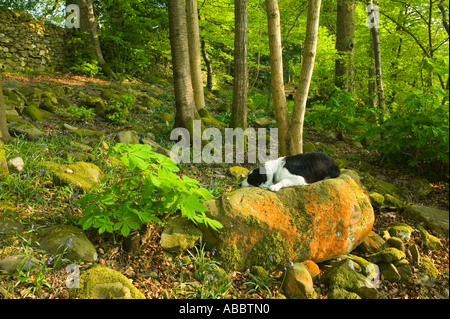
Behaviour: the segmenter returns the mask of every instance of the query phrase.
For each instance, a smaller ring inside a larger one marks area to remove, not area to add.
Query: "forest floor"
[[[202,288],[204,284],[195,277],[199,259],[203,258],[202,262],[213,262],[214,258],[210,252],[204,252],[200,243],[195,248],[181,256],[172,256],[165,253],[159,243],[163,227],[158,225],[150,225],[147,230],[148,238],[138,251],[129,255],[122,247],[123,238],[106,234],[98,235],[97,231],[87,231],[87,235],[97,249],[99,258],[97,262],[119,271],[133,281],[134,285],[148,298],[235,298],[266,299],[277,298],[284,274],[281,270],[271,273],[269,280],[263,283],[257,281],[248,271],[242,272],[235,271],[225,275],[227,282],[216,290],[205,293]],[[449,298],[449,239],[438,235],[444,247],[442,250],[430,250],[422,245],[418,246],[422,255],[428,257],[437,266],[442,278],[431,285],[417,282],[417,276],[408,282],[391,283],[383,281],[379,289],[388,299],[432,299]],[[26,298],[40,299],[69,298],[69,293],[65,281],[67,277],[64,267],[49,270],[40,281],[32,275],[28,278],[18,278],[0,272],[0,299],[7,297],[15,299]],[[374,151],[356,147],[344,138],[342,143],[338,143],[306,124],[305,131],[308,141],[333,145],[337,155],[349,162],[348,168],[359,165],[363,161],[372,165],[372,176],[383,176],[392,183],[397,184],[416,178],[418,173],[409,167],[387,168],[381,164],[378,154]],[[82,212],[70,203],[70,199],[65,199],[68,204],[63,208],[58,200],[58,205],[52,206],[52,200],[48,201],[49,205],[33,204],[32,200],[25,200],[12,196],[11,200],[16,199],[17,210],[23,214],[33,216],[25,226],[29,228],[47,226],[51,223],[67,220],[67,209],[70,205],[72,217],[81,216]],[[231,164],[219,164],[199,166],[184,164],[180,173],[199,180],[200,184],[214,190],[216,195],[234,190],[237,183],[226,173]],[[45,83],[56,83],[72,85],[84,85],[88,82],[93,82],[99,85],[111,85],[107,81],[79,76],[61,75],[46,75],[38,76],[7,74],[7,78],[28,84]],[[411,198],[411,203],[427,206],[435,206],[442,209],[449,210],[449,180],[432,181],[432,191],[424,200],[416,201]],[[418,222],[407,220],[400,211],[383,209],[375,211],[375,223],[372,229],[376,232],[402,222],[413,225]],[[8,241],[9,247],[0,245],[0,259],[5,255],[24,246],[24,238],[18,237]],[[48,132],[60,130],[61,118],[41,124],[40,128]],[[85,123],[87,127],[94,127],[98,130],[111,130],[111,125],[97,119]],[[321,283],[319,274],[314,283],[320,299],[327,298],[327,287]],[[420,243],[420,235],[415,231],[409,241]],[[183,256],[189,256],[194,262],[182,263]],[[92,265],[80,263],[81,271]],[[127,124],[113,129],[117,131],[127,128]],[[255,166],[243,164],[249,168]]]

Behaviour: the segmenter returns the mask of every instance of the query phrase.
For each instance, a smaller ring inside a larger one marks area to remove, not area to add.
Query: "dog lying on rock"
[[[320,152],[311,152],[289,156],[281,157],[275,160],[270,160],[266,162],[261,166],[251,171],[248,176],[241,184],[242,188],[252,186],[268,188],[273,191],[277,191],[284,187],[307,185],[324,179],[340,177],[340,169],[332,158],[325,154]]]

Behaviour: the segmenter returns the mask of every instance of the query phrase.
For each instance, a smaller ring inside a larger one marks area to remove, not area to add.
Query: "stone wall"
[[[69,59],[67,49],[65,44],[67,35],[66,29],[37,20],[29,13],[21,11],[0,10],[0,68],[2,65],[4,70],[27,71],[58,71],[67,68]]]

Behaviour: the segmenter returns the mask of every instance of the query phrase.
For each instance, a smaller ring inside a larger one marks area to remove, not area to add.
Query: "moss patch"
[[[105,266],[98,265],[93,267],[86,271],[81,273],[80,280],[80,285],[79,289],[71,289],[70,291],[72,298],[91,299],[145,299],[144,295],[132,285],[131,281],[122,274]]]
[[[266,236],[261,240],[254,245],[247,258],[247,265],[260,265],[265,269],[269,271],[280,269],[287,266],[293,258],[294,254],[292,249],[284,238],[278,233],[274,233]]]
[[[222,262],[222,266],[227,272],[233,270],[238,269],[242,263],[242,258],[239,250],[235,244],[231,245],[229,245],[223,248],[218,250],[218,256],[219,258]]]

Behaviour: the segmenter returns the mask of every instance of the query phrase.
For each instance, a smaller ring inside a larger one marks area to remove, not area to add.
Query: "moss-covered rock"
[[[5,155],[5,150],[4,150],[0,148],[0,180],[2,180],[9,176],[9,171],[6,158]]]
[[[79,93],[78,97],[78,101],[80,104],[90,108],[94,108],[96,114],[100,116],[102,116],[106,113],[107,109],[106,103],[104,101],[100,96],[92,95],[88,95],[83,93]]]
[[[449,234],[449,210],[442,210],[435,207],[430,207],[415,205],[411,205],[405,209],[404,214],[406,217],[415,219],[416,220],[424,222],[429,229],[438,233],[448,238]]]
[[[65,247],[68,247],[66,254],[64,254],[63,258],[67,258],[71,260],[82,260],[85,262],[94,262],[97,258],[97,254],[95,248],[81,229],[68,225],[56,225],[42,230],[39,234],[40,238],[40,248],[51,254],[57,254],[62,253]]]
[[[42,111],[42,110],[37,107],[33,105],[29,105],[23,110],[23,114],[29,117],[34,121],[36,121],[40,122],[48,120],[48,116],[45,115]]]
[[[105,266],[97,265],[81,273],[80,280],[80,284],[79,288],[71,289],[70,293],[72,298],[89,299],[145,299],[145,296],[135,287],[133,285],[129,279],[119,272]]]
[[[411,187],[412,194],[415,198],[421,200],[425,199],[432,190],[432,187],[429,182],[423,179],[413,179],[409,184],[410,189]]]
[[[376,253],[368,256],[367,259],[368,260],[374,263],[392,263],[402,260],[400,259],[405,259],[406,257],[405,253],[397,249],[392,247],[388,247],[379,252]]]
[[[288,267],[286,271],[285,276],[282,287],[284,293],[288,298],[293,299],[315,299],[317,295],[314,289],[313,285],[313,281],[311,276],[304,264],[300,263],[295,263],[290,267]]]
[[[442,248],[443,246],[441,242],[437,237],[430,234],[423,226],[417,224],[417,228],[419,231],[423,242],[429,249],[433,250],[437,250]]]
[[[202,240],[202,233],[191,221],[184,218],[178,216],[170,220],[161,235],[160,243],[163,249],[168,252],[176,253],[180,253],[184,251],[193,247],[196,242]]]
[[[431,260],[426,257],[423,257],[422,260],[421,264],[419,266],[419,272],[424,275],[428,276],[429,278],[436,279],[439,275],[439,271]]]
[[[353,179],[353,171],[344,171],[339,178],[325,180],[306,186],[284,188],[275,193],[265,189],[252,187],[242,188],[204,203],[207,208],[206,215],[221,222],[224,227],[220,232],[213,232],[199,224],[203,232],[204,240],[210,250],[215,246],[224,257],[233,257],[230,261],[221,260],[230,265],[237,265],[241,270],[258,264],[268,269],[275,267],[283,268],[292,260],[300,261],[309,260],[319,262],[348,253],[361,243],[371,230],[374,219],[373,210],[368,195],[358,182]],[[238,253],[238,257],[230,253]]]
[[[381,208],[384,206],[384,202],[385,200],[384,196],[376,192],[370,192],[369,195],[371,202],[372,206],[376,208]]]
[[[232,176],[236,178],[246,178],[249,172],[249,171],[247,168],[239,166],[233,166],[228,169],[228,173]]]
[[[55,184],[63,186],[66,185],[72,185],[74,189],[86,192],[92,189],[99,182],[103,175],[100,169],[95,165],[91,163],[83,162],[78,162],[68,165],[64,165],[49,161],[42,163],[47,169],[53,173],[53,179]]]
[[[32,124],[31,123],[16,116],[7,116],[8,127],[11,132],[17,136],[21,136],[22,135],[26,137],[31,140],[33,140],[37,138],[45,135],[45,133],[44,133],[38,129]]]
[[[342,294],[340,293],[336,294],[335,289],[354,293],[363,299],[379,299],[384,298],[382,294],[378,292],[376,288],[371,284],[370,280],[361,274],[355,271],[352,262],[348,260],[343,260],[335,266],[323,276],[322,281],[329,285],[329,289],[328,298],[348,298],[346,293]]]
[[[400,223],[388,228],[388,231],[391,237],[397,237],[403,240],[408,239],[411,237],[411,233],[415,230],[412,227],[404,223]]]

